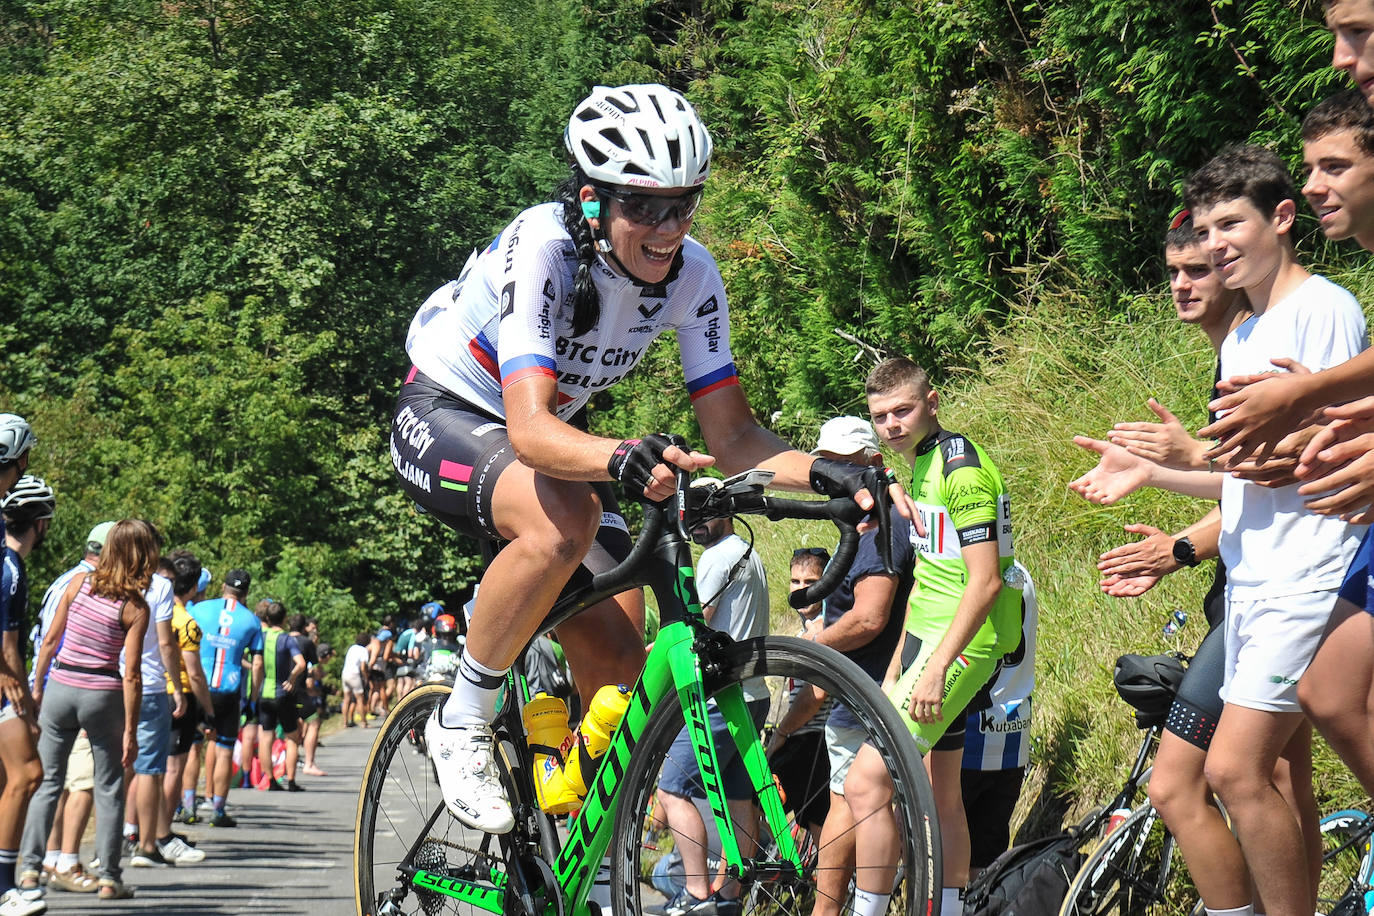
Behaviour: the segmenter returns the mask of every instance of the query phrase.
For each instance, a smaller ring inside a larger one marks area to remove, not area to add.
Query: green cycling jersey
[[[912,538],[920,555],[915,572],[915,584],[910,597],[907,629],[926,643],[938,643],[953,621],[967,581],[967,570],[962,553],[963,547],[995,540],[999,549],[999,566],[1004,582],[985,621],[962,653],[973,658],[997,658],[1014,649],[1021,639],[1021,583],[1012,581],[1014,557],[1009,495],[1000,474],[983,449],[963,435],[939,429],[917,447],[913,464],[913,495],[928,534],[923,539],[912,528]]]

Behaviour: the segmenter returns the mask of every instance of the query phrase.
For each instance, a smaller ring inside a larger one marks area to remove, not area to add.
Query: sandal
[[[22,871],[19,875],[17,886],[21,891],[33,891],[39,889],[47,876],[48,871],[50,870],[48,866],[44,866],[45,872],[41,874],[39,872],[29,869]]]
[[[135,890],[116,879],[102,878],[99,882],[99,900],[133,899]]]
[[[53,867],[49,873],[48,887],[70,892],[85,893],[96,891],[99,885],[98,879],[86,871],[80,862],[63,872]]]

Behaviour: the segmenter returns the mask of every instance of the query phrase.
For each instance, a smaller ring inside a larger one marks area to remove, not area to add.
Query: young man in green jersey
[[[896,656],[890,674],[905,670],[890,694],[906,717],[924,757],[934,791],[941,828],[943,859],[942,914],[949,916],[959,911],[959,895],[969,879],[970,841],[961,793],[961,770],[964,746],[965,706],[996,671],[998,660],[1021,641],[1021,585],[1014,575],[1009,496],[999,472],[982,449],[965,436],[942,429],[938,418],[939,398],[924,370],[907,358],[891,358],[880,363],[866,379],[867,406],[880,439],[909,462],[913,471],[912,493],[928,533],[914,542],[920,554],[905,627],[908,650]]]

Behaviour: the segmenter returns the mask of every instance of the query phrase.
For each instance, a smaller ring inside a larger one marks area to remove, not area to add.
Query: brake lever
[[[891,537],[891,495],[889,491],[890,482],[887,478],[885,472],[880,470],[876,476],[882,481],[871,494],[875,500],[871,515],[876,515],[879,527],[877,538],[879,556],[886,575],[897,575],[899,571],[894,564]]]
[[[684,541],[691,541],[690,535],[685,524],[685,518],[687,510],[687,496],[689,485],[689,474],[686,470],[679,468],[675,470],[676,486],[676,517],[675,522],[678,533]]]

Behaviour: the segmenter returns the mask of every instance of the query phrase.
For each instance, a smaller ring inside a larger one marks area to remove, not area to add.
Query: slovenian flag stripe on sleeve
[[[533,375],[542,375],[552,378],[556,378],[554,359],[536,354],[529,354],[511,358],[501,364],[501,381],[503,388],[523,378]]]
[[[690,398],[694,400],[711,392],[730,385],[738,385],[738,379],[736,370],[732,362],[704,376],[694,379],[687,379],[687,386]]]

